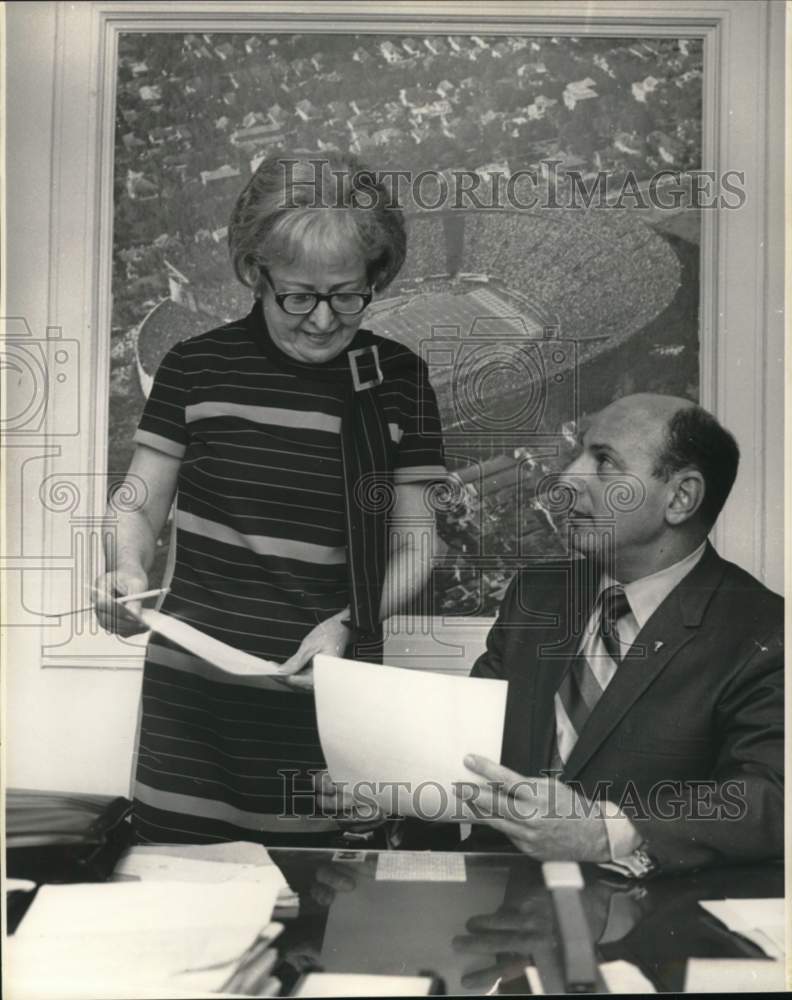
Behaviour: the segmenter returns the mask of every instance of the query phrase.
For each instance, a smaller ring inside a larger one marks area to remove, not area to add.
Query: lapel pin
[[[653,649],[654,653],[656,653],[664,646],[664,642],[659,640],[658,640],[654,642]]]

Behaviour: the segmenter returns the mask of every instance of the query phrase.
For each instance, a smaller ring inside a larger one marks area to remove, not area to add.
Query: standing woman
[[[380,622],[406,605],[427,583],[435,540],[428,495],[445,472],[437,406],[424,363],[408,349],[360,327],[373,294],[387,287],[403,264],[406,248],[404,218],[376,177],[348,156],[317,154],[264,160],[239,197],[229,224],[230,253],[236,275],[254,294],[249,316],[178,344],[163,359],[139,426],[127,480],[143,495],[138,510],[113,517],[118,528],[105,575],[97,581],[97,614],[104,627],[131,635],[141,624],[112,598],[145,590],[157,540],[176,497],[170,590],[160,610],[242,651],[286,665],[293,675],[283,680],[234,677],[152,633],[145,661],[134,792],[133,828],[142,842],[195,842],[238,839],[309,845],[326,842],[334,822],[311,816],[309,771],[323,767],[310,674],[312,656],[319,652],[377,660],[381,652]]]

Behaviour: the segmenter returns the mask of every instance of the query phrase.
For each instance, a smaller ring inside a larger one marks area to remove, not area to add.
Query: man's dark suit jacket
[[[660,605],[635,640],[634,655],[625,659],[588,719],[560,778],[579,787],[587,797],[602,796],[621,805],[643,837],[646,849],[663,871],[730,862],[777,858],[783,855],[783,601],[749,574],[719,557],[709,543],[702,559]],[[508,589],[484,653],[473,666],[473,676],[507,679],[509,686],[501,764],[525,776],[537,776],[550,766],[555,734],[554,695],[577,650],[597,592],[596,570],[587,559],[540,565],[519,572]]]

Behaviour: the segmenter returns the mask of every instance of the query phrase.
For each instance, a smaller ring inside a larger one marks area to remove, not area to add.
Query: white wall
[[[118,791],[126,788],[140,679],[138,671],[41,669],[40,599],[37,568],[44,550],[36,477],[22,474],[41,466],[44,439],[8,434],[2,454],[6,481],[6,541],[2,583],[6,601],[4,617],[8,645],[4,659],[6,781],[13,786]],[[2,316],[25,318],[35,338],[43,338],[48,321],[49,243],[51,218],[53,85],[56,3],[29,3],[6,7],[6,135],[8,187],[6,205],[7,247]],[[15,391],[25,388],[8,379],[5,415],[15,413]]]
[[[96,147],[96,114],[107,116],[107,104],[97,100],[97,87],[109,78],[96,12],[152,10],[157,4],[6,4],[7,140],[6,248],[2,316],[25,318],[35,342],[44,340],[48,326],[63,326],[63,337],[77,342],[82,353],[66,387],[79,404],[80,432],[69,435],[57,412],[47,434],[7,434],[2,455],[6,483],[6,540],[1,582],[5,595],[5,779],[12,786],[126,792],[140,683],[138,651],[101,636],[69,634],[70,625],[46,626],[40,612],[59,610],[87,597],[88,567],[76,585],[67,566],[78,557],[62,515],[46,508],[39,489],[51,469],[79,484],[88,538],[92,529],[90,474],[104,445],[97,429],[106,418],[107,332],[98,321],[108,313],[100,286],[107,268],[96,248],[108,246],[107,207],[96,200],[102,165]],[[711,140],[729,160],[724,166],[748,170],[749,199],[741,215],[724,219],[711,248],[719,258],[705,291],[711,303],[702,320],[711,343],[702,346],[713,378],[705,399],[737,434],[748,461],[718,538],[721,550],[781,590],[783,578],[783,329],[782,214],[783,164],[783,4],[672,2],[662,4],[663,16],[719,20],[725,76],[709,97],[717,102]],[[634,10],[651,21],[654,4],[530,4],[531,13],[548,21],[561,8],[578,16],[604,11],[626,17]],[[7,382],[6,415],[18,413],[25,386],[14,377]],[[222,4],[229,16],[246,19],[261,13],[261,4]],[[477,629],[463,662],[468,662],[483,640]],[[766,67],[772,85],[764,87],[761,67]]]

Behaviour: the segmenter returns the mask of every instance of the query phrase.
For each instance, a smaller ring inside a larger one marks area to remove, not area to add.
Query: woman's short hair
[[[320,259],[329,254],[336,257],[353,254],[366,260],[368,281],[375,290],[382,290],[396,277],[404,261],[406,252],[406,234],[403,214],[394,199],[393,192],[373,171],[348,154],[326,152],[322,153],[279,154],[265,159],[253,174],[237,200],[230,219],[228,231],[229,250],[235,274],[241,282],[259,294],[261,271],[275,264],[290,263],[306,255]]]

